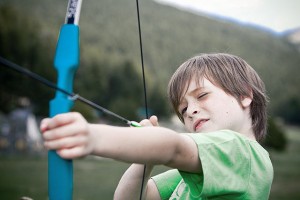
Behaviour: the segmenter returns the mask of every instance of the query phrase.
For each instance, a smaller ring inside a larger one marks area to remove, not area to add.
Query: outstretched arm
[[[58,115],[53,118],[43,120],[41,124],[41,129],[45,143],[45,148],[56,150],[60,156],[67,159],[81,157],[90,154],[106,157],[130,163],[138,163],[150,165],[160,164],[190,172],[200,172],[201,166],[196,145],[191,138],[183,134],[179,134],[169,129],[158,127],[145,127],[139,128],[119,127],[104,125],[88,124],[84,118],[79,113],[66,113]]]

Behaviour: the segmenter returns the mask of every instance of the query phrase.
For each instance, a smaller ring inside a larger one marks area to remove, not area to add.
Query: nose
[[[199,105],[198,107],[195,103],[193,104],[188,106],[187,111],[186,110],[188,117],[190,117],[191,118],[200,112]]]

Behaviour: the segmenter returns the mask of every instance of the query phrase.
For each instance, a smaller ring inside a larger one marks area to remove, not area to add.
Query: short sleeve
[[[175,189],[180,181],[183,179],[178,171],[179,170],[173,169],[174,170],[169,170],[161,174],[157,175],[151,178],[154,180],[160,194],[162,200],[169,199]]]
[[[200,159],[201,160],[203,175],[192,174],[183,172],[180,172],[187,185],[201,185],[201,187],[196,187],[203,191],[198,191],[202,198],[223,195],[228,195],[229,199],[231,195],[235,197],[242,196],[248,186],[250,170],[250,161],[247,144],[244,137],[239,136],[239,134],[231,131],[224,130],[205,134],[206,133],[194,134],[187,134],[193,139],[197,145]],[[195,183],[195,179],[199,181],[199,177],[203,178],[201,183]]]

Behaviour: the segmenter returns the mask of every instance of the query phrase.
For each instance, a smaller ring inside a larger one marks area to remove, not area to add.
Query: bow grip
[[[58,78],[57,83],[58,87],[66,90],[72,94],[73,80],[75,72],[78,67],[79,63],[79,28],[77,25],[69,24],[64,24],[61,28],[56,50],[56,53],[54,62],[54,66],[56,69]],[[49,196],[50,200],[72,200],[73,184],[73,167],[72,160],[66,160],[60,157],[55,151],[52,150],[48,152],[48,186]],[[56,93],[55,98],[50,101],[50,118],[60,113],[64,113],[69,112],[73,105],[73,101],[69,99],[67,95],[57,90]]]
[[[73,82],[75,71],[77,70],[79,63],[79,27],[76,25],[70,24],[66,24],[62,26],[59,37],[57,45],[56,53],[54,62],[54,66],[58,72],[58,78],[57,85],[70,92],[72,91]],[[62,94],[59,91],[58,95]]]

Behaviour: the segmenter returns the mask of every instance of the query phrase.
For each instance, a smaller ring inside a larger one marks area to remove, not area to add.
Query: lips
[[[208,119],[200,119],[196,121],[193,126],[195,132],[201,128],[204,124],[204,123],[208,121]]]

